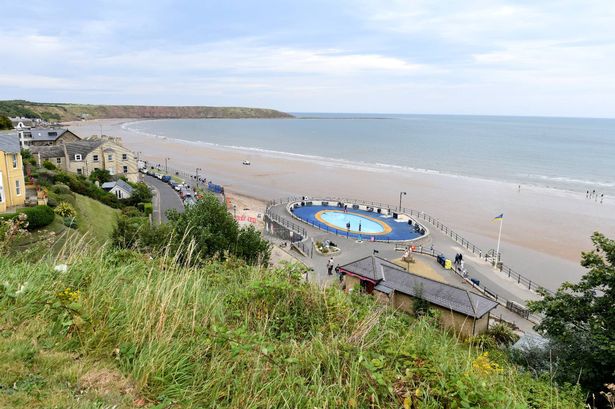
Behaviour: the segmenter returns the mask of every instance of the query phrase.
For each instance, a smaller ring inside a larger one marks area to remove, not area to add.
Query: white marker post
[[[499,253],[500,248],[501,236],[503,220],[503,214],[500,218],[500,222],[498,238],[496,252],[496,267],[497,265],[497,264],[500,260],[500,251]]]

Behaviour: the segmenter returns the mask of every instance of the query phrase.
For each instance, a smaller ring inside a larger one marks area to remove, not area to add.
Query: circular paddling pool
[[[414,223],[409,223],[408,219],[396,219],[390,215],[381,214],[375,211],[350,208],[346,211],[338,206],[326,206],[314,204],[314,205],[297,206],[292,208],[293,215],[304,222],[323,231],[345,237],[365,240],[388,241],[409,241],[423,236],[425,231]]]

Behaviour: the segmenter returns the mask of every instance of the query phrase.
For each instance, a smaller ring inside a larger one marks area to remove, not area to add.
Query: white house
[[[116,181],[103,183],[101,187],[105,190],[115,195],[119,199],[125,199],[130,198],[133,192],[133,188],[129,184],[124,181],[120,179]]]

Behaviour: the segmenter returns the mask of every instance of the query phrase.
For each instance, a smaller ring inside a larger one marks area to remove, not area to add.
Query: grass
[[[77,220],[79,231],[92,237],[100,243],[104,243],[109,240],[116,222],[116,217],[120,211],[111,208],[97,201],[83,195],[75,194],[76,203],[75,207],[78,213]]]
[[[237,261],[215,262],[196,268],[180,268],[168,254],[152,260],[133,252],[101,249],[94,253],[76,248],[63,256],[69,267],[65,274],[53,271],[53,259],[29,264],[0,255],[0,267],[4,282],[0,286],[0,407],[152,407],[197,408],[206,407],[259,408],[365,408],[516,407],[557,408],[582,407],[582,398],[576,388],[555,386],[547,379],[537,379],[519,371],[499,351],[486,352],[436,327],[434,318],[417,320],[376,303],[372,298],[358,294],[346,294],[334,288],[323,289],[303,282],[297,267],[289,266],[274,270],[251,267]],[[95,384],[98,378],[112,379],[103,385]]]

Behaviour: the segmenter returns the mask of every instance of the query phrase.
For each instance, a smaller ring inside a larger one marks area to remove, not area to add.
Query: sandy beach
[[[167,156],[169,168],[193,172],[198,166],[207,179],[223,185],[227,191],[264,201],[289,195],[328,196],[347,197],[398,204],[400,191],[407,191],[402,206],[421,210],[432,215],[484,249],[495,248],[499,224],[493,221],[494,216],[505,213],[501,250],[503,260],[517,271],[543,285],[553,289],[564,281],[576,281],[585,271],[579,264],[581,252],[592,248],[590,237],[595,230],[615,238],[615,201],[608,196],[602,204],[585,198],[585,192],[569,192],[547,188],[524,186],[520,188],[515,184],[421,172],[404,172],[394,169],[366,169],[337,162],[317,161],[288,155],[261,153],[179,141],[136,133],[121,127],[126,120],[102,120],[70,123],[70,129],[83,137],[99,133],[102,125],[103,134],[122,137],[124,144],[149,162],[162,164]],[[242,166],[244,159],[251,160],[251,166]]]

